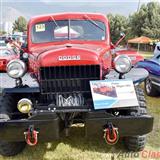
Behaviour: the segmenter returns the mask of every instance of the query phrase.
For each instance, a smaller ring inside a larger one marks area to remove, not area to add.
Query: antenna
[[[140,7],[140,0],[138,2],[137,13],[139,11]]]

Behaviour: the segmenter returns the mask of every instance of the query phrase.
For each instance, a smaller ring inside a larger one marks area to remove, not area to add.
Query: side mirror
[[[120,37],[125,37],[125,33],[123,32],[121,32],[120,35]]]
[[[116,43],[114,46],[116,48],[125,37],[126,36],[122,31],[120,34],[120,38]]]

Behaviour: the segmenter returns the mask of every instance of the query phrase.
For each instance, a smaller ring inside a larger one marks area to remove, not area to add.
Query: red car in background
[[[0,73],[3,72],[7,71],[6,70],[6,66],[7,64],[10,60],[18,58],[18,54],[16,53],[11,49],[4,48],[0,48]]]
[[[133,65],[135,65],[137,62],[145,60],[143,59],[145,58],[141,55],[140,55],[138,51],[126,48],[120,49],[122,48],[117,48],[115,51],[116,56],[120,55],[124,55],[122,54],[129,56],[131,60]]]

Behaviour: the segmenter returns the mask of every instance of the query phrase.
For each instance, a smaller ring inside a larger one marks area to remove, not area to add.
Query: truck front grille
[[[66,66],[46,67],[41,67],[40,70],[40,80],[41,94],[51,95],[55,94],[64,93],[62,94],[77,93],[83,93],[90,92],[90,88],[89,81],[92,80],[96,80],[100,79],[100,66],[98,65],[83,65],[81,66]]]

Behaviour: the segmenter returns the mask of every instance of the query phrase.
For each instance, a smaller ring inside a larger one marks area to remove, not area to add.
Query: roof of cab
[[[81,12],[64,12],[64,13],[48,14],[43,15],[35,16],[31,18],[29,23],[35,23],[46,20],[50,17],[52,17],[50,18],[54,17],[54,19],[76,19],[85,18],[85,16],[88,16],[90,18],[100,20],[104,22],[108,22],[107,17],[103,14],[99,13],[95,13]],[[87,20],[87,17],[86,18]]]

